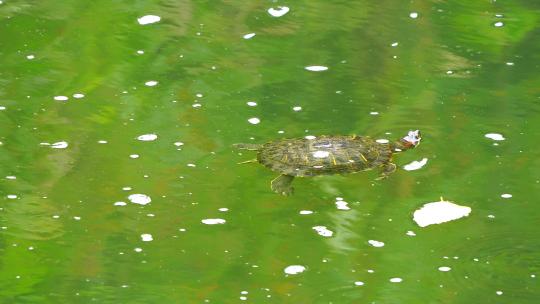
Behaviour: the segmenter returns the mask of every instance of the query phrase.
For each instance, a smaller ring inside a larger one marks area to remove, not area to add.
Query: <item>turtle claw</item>
[[[294,193],[294,189],[291,185],[292,182],[294,178],[293,176],[283,174],[272,180],[271,185],[271,189],[276,193],[281,195],[288,196],[292,195]]]

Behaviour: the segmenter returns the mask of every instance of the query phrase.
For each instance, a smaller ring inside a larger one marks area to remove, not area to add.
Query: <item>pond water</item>
[[[291,1],[51,1],[1,0],[0,9],[0,295],[3,303],[535,303],[540,297],[539,167],[540,109],[540,7],[538,1],[339,1],[335,0]],[[295,194],[287,197],[272,193],[269,183],[277,174],[255,163],[237,164],[255,158],[255,152],[234,150],[233,143],[263,143],[270,140],[323,135],[364,135],[393,141],[418,128],[422,133],[422,145],[395,157],[398,170],[387,179],[376,182],[377,172],[295,179]],[[470,209],[468,216],[441,224],[419,227],[412,215],[425,204],[442,199]]]

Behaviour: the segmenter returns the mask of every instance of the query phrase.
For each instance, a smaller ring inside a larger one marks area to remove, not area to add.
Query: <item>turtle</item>
[[[233,145],[236,149],[241,149],[257,151],[257,158],[241,163],[257,162],[281,174],[271,181],[271,188],[274,192],[287,196],[293,194],[294,189],[291,184],[295,177],[307,177],[320,175],[343,174],[370,170],[376,168],[380,168],[380,173],[377,180],[385,179],[396,170],[396,165],[392,161],[392,155],[397,152],[405,151],[418,146],[421,140],[420,130],[410,130],[407,135],[393,142],[372,139],[368,136],[351,135],[347,136],[307,136],[303,138],[282,139],[261,144],[238,143]]]

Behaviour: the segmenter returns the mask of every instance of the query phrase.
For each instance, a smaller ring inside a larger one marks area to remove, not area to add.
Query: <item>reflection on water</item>
[[[156,2],[99,1],[74,3],[55,1],[5,1],[0,1],[0,65],[0,259],[0,295],[5,302],[101,302],[231,303],[241,301],[287,303],[495,303],[499,302],[534,303],[539,296],[540,248],[536,194],[540,189],[538,146],[539,81],[538,62],[538,4],[534,1],[422,1],[418,2],[314,1],[303,3],[196,2],[171,0]],[[241,157],[230,147],[235,142],[260,143],[283,138],[314,138],[321,135],[368,135],[384,143],[411,129],[422,129],[424,137],[421,149],[394,158],[399,170],[385,181],[375,181],[376,172],[296,180],[297,195],[283,198],[267,190],[273,173],[259,166],[236,165]],[[473,209],[467,218],[421,228],[413,220],[413,212],[441,195]]]

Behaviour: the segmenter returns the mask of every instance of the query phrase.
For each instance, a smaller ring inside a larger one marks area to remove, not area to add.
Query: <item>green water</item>
[[[507,1],[458,0],[454,1],[174,1],[55,1],[0,0],[0,303],[500,303],[537,303],[540,296],[539,124],[540,120],[540,5],[537,0]],[[260,143],[281,138],[328,134],[358,134],[394,140],[413,128],[423,131],[422,145],[395,158],[399,170],[387,180],[375,182],[376,172],[296,179],[294,196],[285,197],[272,193],[268,184],[277,174],[257,164],[236,164],[253,158],[255,153],[234,151],[230,145],[239,142]],[[467,218],[422,228],[413,221],[412,213],[426,203],[442,198],[473,209]],[[127,199],[132,193],[150,196],[150,204],[138,205]],[[403,165],[426,158],[428,162],[418,170],[404,171]],[[281,5],[291,8],[284,16],[274,17],[267,10]],[[160,15],[160,22],[143,25],[136,20],[146,15]],[[284,273],[287,266],[302,265],[306,271],[293,275]],[[315,226],[324,226],[333,233],[329,238],[318,234]],[[340,210],[335,203],[338,197],[347,202],[350,210]],[[203,225],[204,219],[224,219],[225,224]],[[139,141],[139,135],[157,134],[154,141]],[[501,134],[505,140],[485,138],[488,133]],[[307,71],[310,66],[327,66],[325,71]],[[371,246],[369,239],[385,243],[383,247]]]

